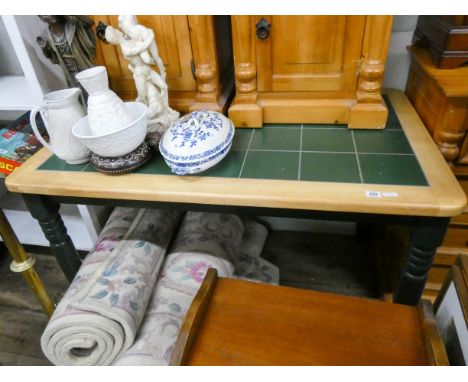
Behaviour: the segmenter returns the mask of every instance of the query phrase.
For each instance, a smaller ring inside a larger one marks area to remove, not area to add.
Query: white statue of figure
[[[114,45],[119,45],[124,56],[129,62],[128,68],[132,72],[138,94],[136,101],[145,103],[148,107],[148,133],[155,133],[159,136],[163,134],[172,124],[179,117],[179,113],[170,108],[168,100],[168,87],[166,83],[166,71],[163,62],[159,56],[157,47],[154,36],[154,32],[150,29],[138,24],[135,16],[131,15],[120,15],[118,19],[121,31],[111,26],[105,27],[105,32],[104,36],[106,41]],[[158,67],[159,73],[150,66],[154,64]]]

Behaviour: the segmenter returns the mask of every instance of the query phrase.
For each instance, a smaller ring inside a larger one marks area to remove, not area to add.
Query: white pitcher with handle
[[[90,150],[83,145],[72,133],[72,127],[78,120],[85,116],[85,112],[78,99],[82,91],[78,88],[71,88],[48,93],[43,96],[43,105],[35,107],[30,114],[30,122],[35,135],[42,144],[59,158],[70,164],[79,164],[84,163],[90,160],[91,154]],[[35,122],[36,114],[40,112],[44,121],[45,126],[50,138],[50,144],[46,142],[40,134]]]

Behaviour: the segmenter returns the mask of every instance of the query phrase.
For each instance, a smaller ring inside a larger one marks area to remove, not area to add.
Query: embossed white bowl
[[[124,155],[129,153],[136,149],[144,141],[147,130],[147,106],[139,102],[125,102],[125,105],[133,117],[133,122],[126,126],[116,131],[98,135],[93,135],[90,129],[88,117],[86,116],[77,121],[72,128],[72,134],[76,137],[88,148],[94,153],[106,157],[115,157]]]
[[[206,110],[199,110],[188,114],[176,121],[165,133],[160,141],[159,147],[161,154],[173,172],[179,175],[193,174],[205,171],[219,162],[229,151],[233,138],[235,129],[233,123],[226,117],[220,113]]]

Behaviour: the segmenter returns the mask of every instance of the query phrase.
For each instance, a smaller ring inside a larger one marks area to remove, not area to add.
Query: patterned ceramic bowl
[[[116,157],[128,154],[133,151],[144,142],[147,130],[147,106],[139,102],[126,102],[125,105],[130,112],[133,118],[133,122],[119,130],[103,134],[93,135],[89,127],[88,117],[86,116],[77,121],[72,128],[72,134],[76,137],[88,148],[94,153],[103,157]]]
[[[204,110],[200,110],[187,114],[174,123],[174,125],[168,129],[162,138],[159,146],[161,154],[173,172],[179,175],[193,174],[205,171],[216,164],[224,158],[228,152],[231,146],[234,133],[234,126],[230,120],[223,115],[217,112]]]
[[[182,163],[174,162],[164,159],[171,169],[171,171],[178,175],[188,175],[200,173],[205,171],[212,167],[221,161],[228,153],[231,147],[231,143],[228,146],[211,157],[201,161],[189,163]]]

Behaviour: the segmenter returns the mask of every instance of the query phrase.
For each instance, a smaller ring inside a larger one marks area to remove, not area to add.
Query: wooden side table
[[[449,365],[441,338],[438,334],[430,303],[424,301],[417,307],[411,307],[377,301],[305,290],[217,277],[216,270],[210,269],[188,312],[174,349],[171,364],[176,365]]]
[[[468,164],[468,153],[465,149],[460,157],[460,149],[463,144],[468,126],[468,66],[452,69],[438,69],[434,64],[428,49],[420,46],[413,46],[409,48],[412,60],[406,90],[408,97],[422,120],[430,132],[444,157],[448,162]]]

